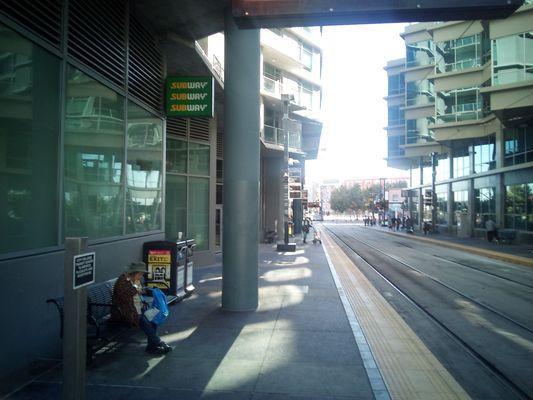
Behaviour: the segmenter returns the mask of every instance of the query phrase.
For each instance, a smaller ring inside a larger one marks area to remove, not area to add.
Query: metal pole
[[[436,222],[437,212],[436,195],[435,191],[436,185],[436,167],[438,163],[437,157],[439,153],[433,152],[431,153],[432,175],[432,182],[431,186],[432,194],[432,232],[435,233],[436,231]]]
[[[282,95],[283,105],[283,110],[282,129],[284,133],[284,186],[283,184],[284,192],[284,242],[287,246],[289,242],[289,233],[288,229],[289,225],[290,204],[289,195],[289,143],[288,120],[288,114],[290,99],[288,95]]]
[[[82,287],[74,290],[74,278],[73,257],[79,254],[85,253],[87,249],[87,238],[66,238],[65,245],[64,272],[64,315],[63,322],[64,326],[63,347],[63,381],[62,400],[85,400],[86,363],[86,330],[87,308],[87,298],[86,287]]]
[[[238,30],[229,7],[225,15],[225,52],[224,139],[224,196],[223,213],[225,222],[223,226],[223,266],[222,309],[236,311],[256,310],[258,304],[258,299],[259,193],[260,159],[260,38],[258,29]]]

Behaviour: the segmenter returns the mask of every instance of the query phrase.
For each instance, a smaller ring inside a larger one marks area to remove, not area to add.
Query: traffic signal
[[[433,204],[433,192],[431,189],[427,189],[425,190],[424,199],[424,205],[428,206],[432,206]]]

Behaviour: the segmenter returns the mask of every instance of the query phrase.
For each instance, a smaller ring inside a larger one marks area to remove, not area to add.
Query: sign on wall
[[[167,77],[166,86],[166,117],[213,117],[214,107],[214,80],[211,75],[206,77]]]
[[[73,289],[77,289],[84,286],[94,283],[95,279],[95,253],[91,252],[74,256],[73,261],[73,267],[74,271],[73,278]]]

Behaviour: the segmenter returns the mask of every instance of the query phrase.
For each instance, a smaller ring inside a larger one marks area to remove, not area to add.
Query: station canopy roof
[[[505,18],[523,4],[523,0],[232,0],[133,0],[133,5],[151,24],[160,33],[172,32],[188,40],[197,40],[224,29],[224,15],[226,8],[230,7],[237,24],[242,28],[258,28],[304,26],[318,26],[367,23],[439,21]]]

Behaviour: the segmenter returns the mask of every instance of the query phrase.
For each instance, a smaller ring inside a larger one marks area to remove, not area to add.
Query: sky
[[[405,45],[399,34],[404,31],[405,24],[382,24],[376,25],[337,26],[323,27],[323,68],[322,72],[323,94],[322,112],[323,126],[319,154],[317,160],[306,161],[306,179],[308,183],[332,179],[395,177],[409,176],[407,171],[391,169],[386,166],[387,145],[386,132],[383,128],[387,125],[387,105],[383,98],[387,93],[387,75],[383,68],[389,60],[405,57]]]

